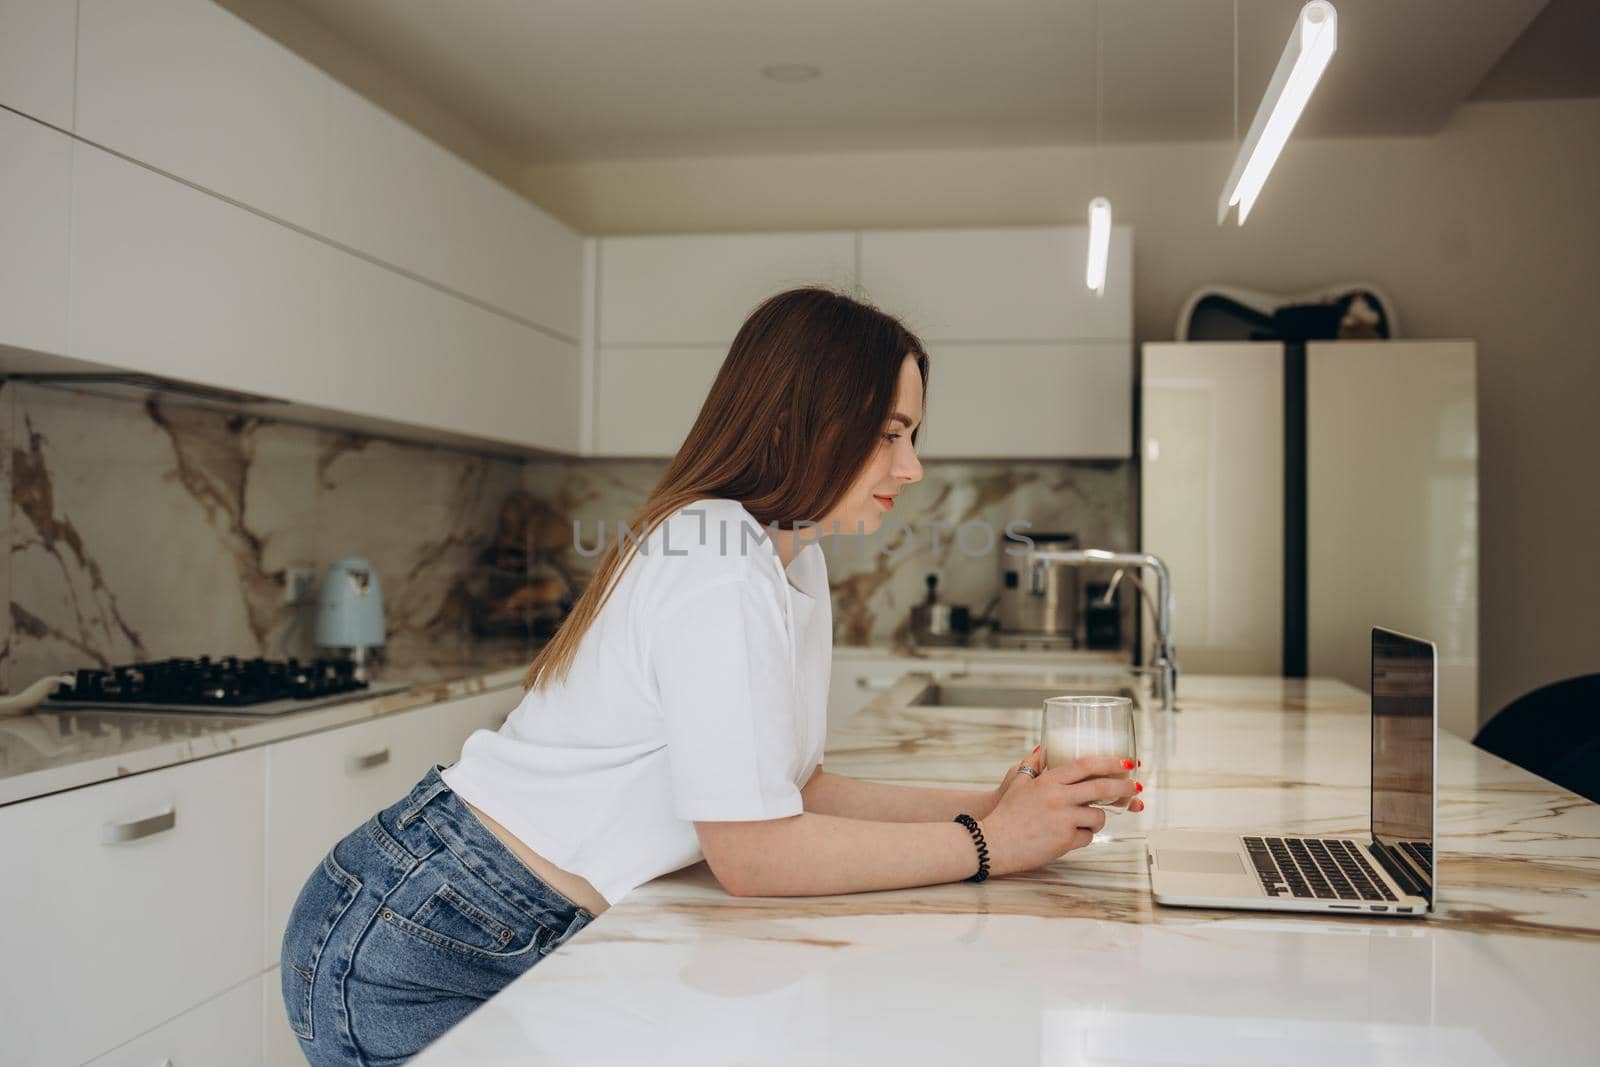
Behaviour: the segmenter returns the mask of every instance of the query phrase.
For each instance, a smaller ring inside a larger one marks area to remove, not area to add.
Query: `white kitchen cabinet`
[[[578,346],[336,249],[319,245],[315,252],[322,328],[313,349],[320,354],[318,373],[285,375],[269,392],[332,408],[518,445],[573,453],[578,449]]]
[[[208,0],[83,0],[78,40],[78,133],[88,140],[278,219],[337,241],[362,254],[573,341],[578,333],[581,236]]]
[[[1307,345],[1307,665],[1310,675],[1335,677],[1365,690],[1370,684],[1370,629],[1377,625],[1434,641],[1437,645],[1440,726],[1470,739],[1479,727],[1477,664],[1479,542],[1475,344],[1470,340],[1315,343]]]
[[[7,346],[56,353],[64,351],[67,343],[69,215],[70,207],[71,140],[68,136],[12,113],[0,109],[0,233],[0,349]]]
[[[1186,672],[1204,674],[1280,674],[1283,662],[1284,426],[1282,345],[1256,343],[1148,344],[1142,350],[1142,412],[1141,543],[1144,551],[1160,556],[1171,568],[1180,661]],[[1145,614],[1144,633],[1153,633],[1154,622]]]
[[[334,85],[328,100],[328,235],[374,257],[554,331],[572,342],[578,337],[582,236],[352,91]]]
[[[258,976],[238,985],[91,1062],[88,1067],[199,1067],[224,1064],[228,1067],[258,1067],[262,1062],[263,1049],[256,1037],[260,1029],[264,983],[273,976]],[[305,1063],[296,1046],[297,1067]]]
[[[73,124],[74,58],[77,12],[72,0],[0,0],[0,104],[69,131]]]
[[[874,230],[861,232],[859,284],[867,299],[903,320],[926,344],[947,341],[976,342],[1107,341],[1132,339],[1132,236],[1128,226],[1113,226],[1105,292],[1098,296],[1085,286],[1088,230],[1086,226],[916,230]]]
[[[334,251],[290,229],[86,144],[74,144],[73,188],[71,356],[220,387],[301,400],[327,378],[325,330],[320,314],[318,267],[321,256]]]
[[[454,763],[467,736],[475,729],[497,727],[517,702],[519,690],[500,689],[275,744],[267,749],[266,921],[261,963],[269,967],[277,964],[287,918],[303,883],[329,849],[339,840],[378,811],[400,800],[435,763]]]
[[[599,240],[598,343],[601,348],[627,346],[727,347],[750,312],[771,295],[793,287],[817,284],[848,291],[855,287],[855,235],[849,232],[620,237]]]
[[[1132,452],[1131,241],[1127,227],[1116,228],[1107,296],[1097,298],[1081,284],[1087,229],[1080,226],[993,230],[871,231],[860,234],[861,290],[883,309],[935,327],[922,333],[933,365],[926,431],[918,447],[926,458],[1059,457],[1126,458]],[[598,324],[593,345],[593,454],[605,456],[671,456],[687,434],[740,323],[762,299],[790,286],[819,281],[852,292],[856,235],[846,232],[613,238],[599,240],[592,284]]]
[[[79,1064],[259,974],[263,900],[264,752],[257,750],[211,758],[0,808],[0,840],[14,858],[0,884],[0,912],[10,917],[0,928],[0,1002],[6,1005],[5,1052],[19,1063]]]
[[[497,729],[521,698],[521,690],[515,687],[492,690],[401,714],[280,743],[268,748],[267,910],[265,956],[270,966],[261,979],[260,1000],[263,1063],[268,1067],[301,1067],[305,1062],[283,1006],[278,961],[283,931],[293,902],[305,880],[329,848],[368,817],[400,799],[433,763],[453,763],[467,737],[477,729]],[[307,781],[324,785],[316,791],[304,788]]]
[[[135,370],[430,429],[567,452],[577,450],[577,347],[93,147],[77,144],[73,172],[71,355]]]
[[[261,1056],[263,1067],[305,1067],[306,1060],[296,1035],[290,1026],[282,993],[280,969],[274,967],[262,975],[260,988]]]
[[[326,115],[332,79],[210,0],[80,0],[78,7],[77,135],[266,213],[318,232],[323,228],[327,164]]]
[[[261,964],[269,967],[277,963],[289,912],[304,882],[332,845],[375,813],[400,799],[442,753],[431,719],[437,709],[427,708],[314,734],[270,746],[267,751],[266,918]]]
[[[727,354],[726,346],[654,346],[622,348],[600,348],[596,356],[597,393],[601,400],[595,422],[595,454],[601,456],[671,456],[678,450],[706,398],[712,382]]]
[[[1131,347],[1125,342],[984,343],[927,342],[930,365],[925,427],[919,435],[918,452],[924,458],[1031,458],[1060,457],[1126,458],[1131,454],[1133,397]]]

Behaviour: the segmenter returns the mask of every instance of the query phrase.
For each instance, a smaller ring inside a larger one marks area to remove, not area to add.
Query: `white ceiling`
[[[1095,137],[1096,4],[1091,0],[288,0],[313,15],[516,156],[529,161],[911,147],[1092,143]],[[1307,136],[1415,134],[1436,131],[1545,6],[1545,0],[1338,0],[1339,49],[1299,128]],[[1229,139],[1233,137],[1233,0],[1102,0],[1103,135],[1106,142]],[[1240,128],[1247,127],[1301,5],[1297,0],[1238,0]],[[761,78],[760,69],[774,63],[814,63],[823,73],[814,81],[789,85]]]

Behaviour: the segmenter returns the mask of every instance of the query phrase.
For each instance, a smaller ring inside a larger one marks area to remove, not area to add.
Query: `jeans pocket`
[[[437,889],[409,918],[410,925],[440,941],[485,953],[503,954],[525,948],[535,933],[530,922],[523,922],[521,930],[497,917],[467,897],[460,888],[448,881],[442,881]]]
[[[280,966],[282,993],[291,1028],[300,1037],[308,1041],[314,1038],[312,995],[318,964],[336,925],[361,889],[361,883],[337,865],[330,853],[306,881],[291,911],[282,946]]]

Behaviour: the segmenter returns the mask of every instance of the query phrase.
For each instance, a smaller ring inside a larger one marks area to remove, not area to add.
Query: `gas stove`
[[[399,691],[401,684],[374,685],[355,677],[355,666],[350,660],[330,659],[277,661],[255,658],[201,656],[197,659],[178,658],[99,669],[78,669],[71,686],[61,685],[42,706],[40,710],[117,710],[165,713],[209,713],[249,715],[275,715]]]

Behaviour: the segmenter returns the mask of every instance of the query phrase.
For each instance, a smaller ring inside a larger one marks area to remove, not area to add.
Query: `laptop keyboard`
[[[1341,839],[1262,837],[1243,837],[1243,841],[1267,896],[1309,899],[1393,901],[1397,899],[1360,850],[1351,842]]]
[[[1431,844],[1427,842],[1419,842],[1403,841],[1398,846],[1415,862],[1425,871],[1432,871],[1432,861]]]

